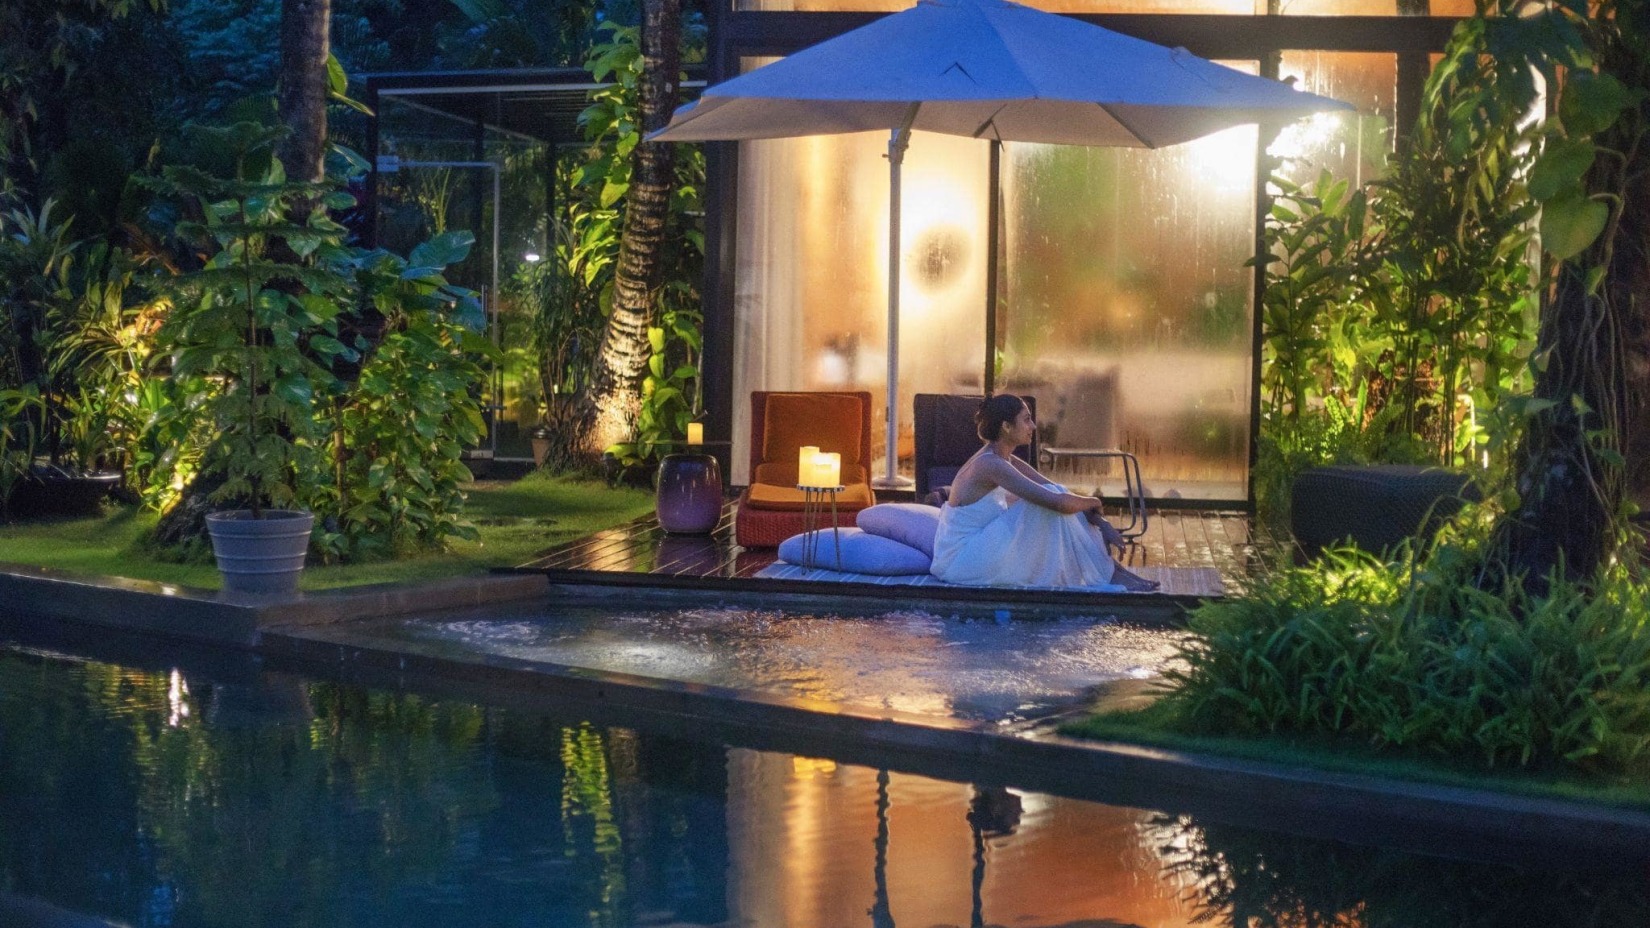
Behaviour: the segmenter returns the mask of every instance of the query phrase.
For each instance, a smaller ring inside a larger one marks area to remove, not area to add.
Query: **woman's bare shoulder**
[[[963,465],[953,479],[951,501],[955,506],[965,506],[977,501],[1001,485],[1005,475],[1002,468],[1006,463],[992,454],[977,454]]]

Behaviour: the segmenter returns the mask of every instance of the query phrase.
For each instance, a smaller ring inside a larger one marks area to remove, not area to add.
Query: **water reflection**
[[[252,672],[229,681],[189,671],[152,671],[0,650],[0,925],[29,901],[144,926],[600,926],[1191,925],[1406,925],[1645,924],[1650,910],[1640,881],[1432,860],[1019,791],[1002,784],[971,784],[499,709]]]
[[[1642,876],[1528,870],[1398,854],[1377,848],[1303,839],[1162,815],[1151,826],[1172,875],[1188,887],[1188,897],[1197,908],[1196,922],[1237,926],[1357,926],[1361,928],[1483,928],[1491,926],[1576,926],[1643,925],[1650,916],[1650,899]]]

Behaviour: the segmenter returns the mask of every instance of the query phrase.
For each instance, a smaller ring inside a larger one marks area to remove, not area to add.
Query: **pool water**
[[[0,924],[60,925],[215,926],[526,928],[653,926],[1059,926],[1308,925],[1390,926],[1650,924],[1643,875],[1541,871],[1413,856],[1015,790],[1010,785],[955,782],[551,716],[311,680],[230,658],[198,670],[102,662],[13,639],[0,642]]]
[[[1172,659],[1184,631],[1124,624],[1109,616],[1060,616],[1024,622],[999,615],[969,616],[915,609],[859,614],[766,609],[735,606],[637,608],[619,604],[595,608],[528,604],[362,624],[359,640],[434,642],[450,654],[489,654],[694,683],[721,685],[841,705],[1008,724],[1040,718],[1080,703],[1098,684],[1156,677]]]

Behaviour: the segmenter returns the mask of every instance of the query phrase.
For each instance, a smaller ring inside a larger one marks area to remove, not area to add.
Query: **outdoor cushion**
[[[835,452],[841,454],[841,466],[845,473],[854,473],[861,463],[859,442],[864,416],[863,402],[855,395],[820,393],[772,393],[767,396],[763,429],[763,463],[790,465],[790,484],[794,486],[798,449],[814,444],[823,452]]]
[[[1468,473],[1436,467],[1405,465],[1342,465],[1310,468],[1297,476],[1291,489],[1291,529],[1297,543],[1309,554],[1329,545],[1348,539],[1366,551],[1378,552],[1392,548],[1409,538],[1427,539],[1466,502],[1483,498],[1480,489]]]
[[[918,550],[932,558],[939,521],[940,511],[933,507],[915,503],[885,503],[869,507],[858,514],[856,521],[859,528],[871,534],[891,539]]]
[[[770,510],[800,511],[804,510],[804,493],[793,486],[783,486],[764,483],[753,483],[747,489],[744,502],[754,508]],[[857,482],[846,487],[837,497],[836,505],[839,510],[846,509],[858,510],[875,505],[875,496],[868,483]],[[822,511],[829,513],[830,503],[828,496],[821,505]]]
[[[874,535],[857,528],[837,529],[837,539],[829,528],[793,536],[781,543],[778,550],[779,559],[798,566],[824,568],[852,573],[891,576],[927,574],[931,565],[931,557],[919,550],[889,538]],[[809,534],[817,536],[811,564],[803,557]],[[839,540],[841,556],[840,569],[837,560],[837,544]]]

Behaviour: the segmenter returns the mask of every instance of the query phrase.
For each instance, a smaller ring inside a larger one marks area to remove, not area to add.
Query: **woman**
[[[986,400],[976,414],[976,427],[985,446],[965,463],[953,481],[949,500],[942,508],[930,573],[941,581],[969,585],[1085,588],[1109,591],[1152,591],[1159,585],[1130,573],[1111,560],[1102,531],[1101,499],[1069,493],[1014,456],[1013,449],[1030,441],[1036,429],[1029,407],[1017,396],[1001,393]]]

